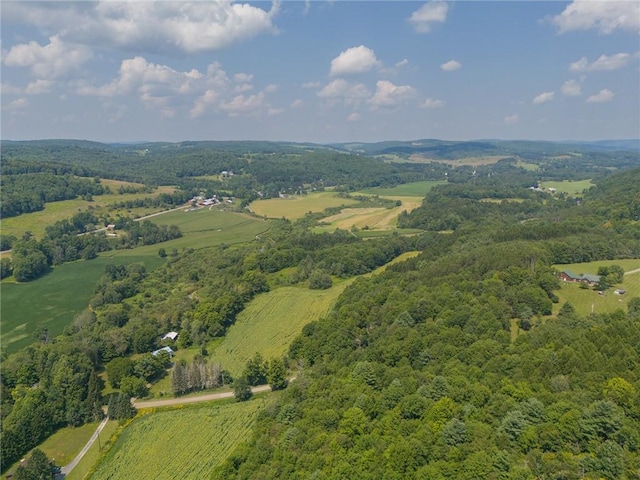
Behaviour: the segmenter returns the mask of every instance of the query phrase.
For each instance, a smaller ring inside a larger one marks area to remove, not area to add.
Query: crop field
[[[499,161],[510,157],[506,156],[492,156],[470,157],[455,159],[436,159],[430,158],[417,154],[410,155],[410,161],[418,163],[439,163],[452,165],[453,167],[460,166],[479,166],[495,164]]]
[[[361,190],[359,193],[363,193],[368,194],[394,198],[399,196],[402,197],[418,197],[423,198],[434,186],[447,183],[443,181],[421,181],[419,182],[414,182],[403,184],[388,188],[370,188]]]
[[[92,207],[97,211],[112,203],[141,198],[152,197],[161,193],[169,193],[174,191],[173,187],[163,186],[150,193],[122,194],[114,194],[95,196],[91,202],[80,199],[67,200],[45,204],[45,208],[40,211],[28,213],[17,216],[2,219],[2,232],[6,235],[13,235],[20,238],[24,232],[29,231],[37,238],[41,238],[44,233],[45,227],[61,220],[69,218],[80,211],[85,211]],[[105,186],[117,181],[104,180]],[[127,213],[124,211],[113,211],[113,215],[120,213]],[[128,184],[128,182],[117,182],[121,184]],[[111,189],[118,189],[114,184]],[[148,213],[152,211],[148,209],[144,211]]]
[[[542,185],[545,189],[554,188],[559,192],[563,192],[570,195],[581,195],[583,191],[595,185],[590,179],[579,181],[570,181],[568,180],[560,182],[546,181]]]
[[[136,420],[124,430],[111,449],[100,462],[95,471],[89,478],[93,480],[131,480],[191,479],[198,480],[210,477],[212,469],[225,460],[238,444],[248,438],[259,411],[266,406],[269,398],[254,398],[247,402],[215,405],[210,403],[181,409],[166,410],[144,416]]]
[[[211,357],[221,363],[223,367],[235,376],[241,373],[247,361],[258,351],[266,360],[282,356],[287,350],[291,342],[302,330],[305,325],[320,318],[328,312],[344,289],[351,283],[352,279],[336,284],[328,290],[311,290],[302,286],[284,287],[259,295],[240,313],[236,322],[228,331],[227,335],[217,347],[211,350]]]
[[[152,250],[156,252],[161,247],[168,251],[172,248],[200,248],[213,245],[241,243],[255,239],[255,236],[268,230],[269,222],[245,214],[225,211],[215,207],[209,208],[205,207],[194,211],[177,210],[151,218],[150,221],[159,225],[177,225],[183,233],[183,237],[160,244],[154,245]]]
[[[627,272],[636,272],[625,274],[623,282],[607,290],[601,295],[591,288],[587,289],[580,288],[578,283],[562,283],[561,289],[556,293],[561,301],[553,306],[555,314],[565,302],[571,303],[579,314],[585,315],[592,312],[597,313],[605,313],[621,309],[626,312],[628,301],[634,297],[640,297],[640,259],[632,259],[630,260],[611,260],[569,265],[555,265],[559,271],[567,269],[576,274],[596,274],[599,266],[619,265]],[[625,295],[618,295],[613,292],[618,288],[626,289]]]
[[[36,280],[26,283],[12,283],[5,280],[2,284],[2,300],[0,304],[0,326],[2,333],[2,345],[10,353],[33,342],[32,334],[39,326],[47,326],[52,337],[61,334],[65,326],[73,321],[74,317],[87,307],[96,282],[102,275],[107,264],[143,262],[149,272],[165,261],[156,255],[135,255],[136,250],[126,251],[118,251],[106,252],[97,258],[89,261],[80,261],[64,264],[54,268],[52,272]]]
[[[344,208],[337,214],[324,218],[320,220],[320,225],[314,228],[314,232],[333,232],[336,228],[345,229],[350,229],[354,226],[359,229],[367,228],[367,230],[382,231],[391,231],[395,229],[397,224],[397,219],[400,213],[405,210],[409,212],[421,205],[421,198],[410,196],[386,196],[384,197],[402,201],[402,205],[389,209],[380,207],[364,208]]]
[[[320,212],[329,207],[336,207],[344,205],[352,205],[358,203],[356,200],[338,197],[334,192],[314,192],[306,195],[298,196],[293,196],[286,198],[278,198],[259,200],[252,202],[249,207],[255,214],[272,218],[286,218],[292,220],[304,217],[307,212]]]

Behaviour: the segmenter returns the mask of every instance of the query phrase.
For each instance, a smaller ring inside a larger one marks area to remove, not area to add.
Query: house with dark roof
[[[583,274],[575,275],[572,271],[568,270],[563,270],[559,275],[562,281],[566,282],[581,283],[591,286],[597,285],[600,281],[600,276],[591,274]]]

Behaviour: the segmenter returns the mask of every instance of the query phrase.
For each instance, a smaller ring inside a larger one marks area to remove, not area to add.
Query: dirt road
[[[161,400],[156,400],[140,401],[134,400],[133,404],[136,409],[159,407],[192,403],[228,398],[234,397],[234,391],[222,392],[190,397],[180,397]],[[261,385],[251,388],[253,393],[258,393],[271,390],[269,385]]]

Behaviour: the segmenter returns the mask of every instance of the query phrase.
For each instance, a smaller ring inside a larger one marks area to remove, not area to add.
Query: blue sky
[[[462,140],[486,138],[564,140],[637,138],[640,134],[640,2],[577,0],[570,2],[437,1],[423,2],[382,1],[182,2],[157,1],[2,2],[2,139],[76,138],[101,141],[266,140],[329,142],[404,140],[427,138]]]

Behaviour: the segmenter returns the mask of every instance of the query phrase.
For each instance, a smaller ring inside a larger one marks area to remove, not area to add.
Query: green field
[[[190,479],[199,480],[209,477],[213,468],[222,463],[239,443],[248,439],[259,410],[265,407],[270,399],[263,397],[240,403],[217,404],[211,403],[162,411],[141,417],[126,428],[99,464],[93,474],[88,477],[92,480],[131,480]]]
[[[26,283],[12,283],[5,280],[1,283],[0,326],[2,333],[2,344],[7,352],[13,352],[33,342],[32,333],[40,326],[46,326],[52,336],[61,334],[65,326],[72,322],[75,316],[86,308],[97,281],[103,275],[105,266],[109,264],[142,262],[149,271],[164,263],[157,255],[144,255],[135,250],[103,252],[98,258],[88,261],[79,261],[60,265],[48,274],[36,280]]]
[[[337,284],[326,290],[311,290],[302,286],[280,288],[257,296],[239,315],[235,324],[230,327],[224,339],[211,353],[211,357],[222,364],[223,368],[229,371],[235,376],[241,374],[248,359],[258,352],[266,359],[280,357],[285,354],[291,342],[302,330],[305,325],[320,318],[328,312],[342,292],[352,280],[348,280]]]
[[[183,237],[153,246],[156,253],[159,247],[165,248],[167,252],[172,248],[199,248],[216,245],[241,243],[253,240],[256,236],[268,230],[269,225],[267,221],[250,216],[246,214],[226,211],[216,207],[206,207],[193,211],[177,210],[150,218],[149,220],[159,225],[177,225],[183,233]]]
[[[565,302],[571,303],[579,314],[585,315],[592,312],[597,313],[606,313],[621,309],[626,312],[628,301],[634,297],[640,297],[640,272],[624,275],[623,283],[610,288],[601,295],[593,289],[582,289],[578,283],[562,283],[561,289],[557,292],[560,302],[554,305],[554,314],[558,311]],[[577,264],[559,265],[554,266],[559,271],[567,269],[576,274],[597,274],[598,267],[602,266],[619,265],[627,272],[640,269],[640,259],[631,259],[629,260],[611,260]],[[626,289],[625,295],[618,295],[613,292],[618,288]]]
[[[443,181],[421,181],[419,182],[415,182],[403,184],[388,188],[370,188],[361,190],[360,193],[383,196],[381,197],[396,196],[411,196],[424,197],[434,186],[447,183]]]
[[[583,191],[595,185],[590,178],[586,180],[578,181],[564,181],[560,182],[546,181],[540,185],[546,189],[555,188],[557,192],[562,192],[571,195],[579,195],[583,193]]]
[[[307,212],[320,212],[326,209],[326,208],[351,205],[358,203],[356,200],[338,197],[334,192],[314,192],[306,195],[298,196],[291,196],[287,198],[276,198],[261,200],[257,200],[251,203],[249,207],[255,214],[272,218],[286,218],[292,220],[304,217]]]
[[[28,230],[37,238],[41,238],[45,231],[45,227],[61,220],[70,218],[76,213],[93,208],[97,211],[112,203],[142,198],[152,197],[162,193],[173,192],[174,187],[158,187],[153,193],[119,194],[114,194],[95,196],[93,201],[88,201],[77,199],[48,203],[43,210],[24,214],[14,217],[4,218],[1,223],[3,235],[13,235],[19,238]],[[139,185],[130,183],[104,180],[105,185],[109,185],[115,190],[120,184]],[[125,211],[114,211],[110,213],[115,216],[118,212],[128,215]],[[151,213],[151,209],[144,209],[139,212]],[[157,211],[158,207],[152,210]]]

